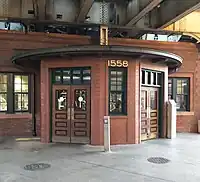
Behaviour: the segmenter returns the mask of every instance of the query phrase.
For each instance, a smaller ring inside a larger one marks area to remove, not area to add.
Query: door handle
[[[70,120],[70,107],[68,107],[67,112],[67,120]]]
[[[74,108],[71,108],[71,119],[74,120]]]
[[[149,106],[147,107],[148,109],[147,110],[148,114],[148,118],[147,121],[148,119],[147,126],[147,132],[149,138],[150,135],[150,128],[151,124],[150,126],[151,118],[151,113],[150,112],[151,110]]]

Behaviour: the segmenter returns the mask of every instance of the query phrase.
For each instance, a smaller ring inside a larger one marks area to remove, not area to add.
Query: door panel
[[[54,85],[53,88],[53,93],[52,97],[53,101],[52,116],[52,142],[77,143],[85,143],[85,144],[90,142],[90,86],[76,86],[58,85]]]
[[[153,90],[153,88],[149,91],[150,93],[150,133],[149,137],[150,139],[155,138],[159,137],[158,136],[158,91],[155,87]]]
[[[148,117],[147,113],[148,115],[147,108],[147,92],[146,90],[142,90],[141,93],[141,140],[145,140],[149,137],[147,136],[148,130],[147,132],[148,126]]]
[[[52,141],[55,142],[70,142],[70,87],[68,86],[53,86],[53,94],[52,101],[53,106],[52,113]]]
[[[158,103],[158,88],[142,87],[141,94],[141,140],[153,139],[158,137],[158,108],[159,110]]]
[[[90,139],[90,87],[88,86],[73,86],[71,90],[72,98],[71,102],[72,102],[71,124],[71,142],[74,143],[89,143]]]

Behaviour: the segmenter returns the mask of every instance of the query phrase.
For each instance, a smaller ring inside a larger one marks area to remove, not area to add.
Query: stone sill
[[[110,116],[110,119],[127,119],[128,118],[127,114],[126,116],[121,115],[117,116],[119,115],[114,115]]]
[[[19,113],[15,114],[17,113],[13,114],[10,114],[0,113],[0,119],[32,119],[32,114],[28,113]]]
[[[177,112],[177,116],[194,116],[194,112]]]

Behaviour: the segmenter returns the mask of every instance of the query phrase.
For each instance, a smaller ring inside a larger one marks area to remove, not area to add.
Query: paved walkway
[[[112,149],[113,153],[104,153],[101,147],[54,144],[44,145],[37,142],[22,142],[14,143],[5,141],[0,146],[0,182],[113,182],[117,181],[122,182],[173,182],[200,182],[200,135],[196,134],[179,134],[177,139],[173,140],[168,140],[162,139],[145,142],[139,145],[113,146]],[[43,170],[29,171],[24,169],[24,166],[33,163],[46,163],[51,165],[50,168]],[[147,161],[151,157],[163,157],[169,159],[170,162],[163,164],[154,164]]]

